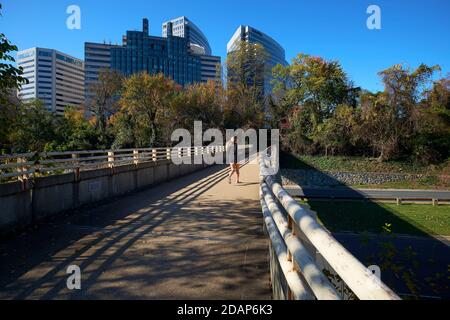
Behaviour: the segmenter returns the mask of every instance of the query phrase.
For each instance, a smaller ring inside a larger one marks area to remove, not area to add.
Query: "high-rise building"
[[[172,35],[185,38],[188,41],[191,53],[200,57],[201,61],[201,82],[206,82],[210,80],[216,81],[221,79],[222,75],[221,62],[221,57],[217,56],[212,56],[211,48],[206,37],[200,29],[191,21],[186,16],[182,16],[163,23],[162,28],[162,33],[163,37],[167,37],[167,32],[168,24],[172,23]]]
[[[151,74],[162,73],[182,85],[199,82],[206,82],[210,80],[218,80],[221,76],[221,58],[217,56],[212,56],[210,47],[206,38],[199,28],[185,17],[182,17],[163,23],[163,37],[149,36],[149,23],[147,19],[143,19],[143,26],[142,31],[129,31],[123,36],[121,45],[117,45],[88,42],[85,43],[85,95],[87,104],[92,100],[92,85],[97,83],[100,71],[104,69],[116,70],[128,76],[134,73],[145,71]]]
[[[92,91],[92,85],[98,82],[99,74],[102,69],[111,69],[111,48],[120,47],[116,45],[85,42],[85,90],[86,104],[89,104],[93,96]]]
[[[169,22],[166,27],[166,37],[149,36],[149,23],[147,19],[143,19],[143,31],[127,31],[121,45],[115,45],[89,42],[85,43],[86,75],[86,99],[88,104],[93,96],[90,87],[98,81],[99,74],[102,69],[109,69],[118,71],[127,76],[140,72],[147,72],[150,74],[162,73],[166,76],[171,78],[179,84],[184,85],[201,81],[201,59],[199,55],[192,52],[191,47],[187,39],[172,35],[173,25]]]
[[[29,83],[22,86],[18,93],[18,97],[23,101],[28,101],[34,99],[39,99],[43,101],[47,110],[62,116],[67,106],[80,106],[84,104],[84,61],[53,49],[37,48],[32,48],[18,52],[17,59],[18,65],[22,67],[24,72],[24,77],[28,79]]]
[[[167,28],[169,23],[173,24],[172,25],[172,32],[173,36],[181,37],[187,39],[188,43],[199,46],[205,49],[203,54],[210,55],[212,54],[211,48],[208,41],[206,37],[200,29],[191,21],[186,17],[182,16],[163,23],[162,28],[162,36],[167,38]]]
[[[111,69],[119,71],[125,75],[130,75],[139,72],[145,71],[151,74],[161,73],[171,78],[180,85],[185,85],[201,81],[201,62],[199,56],[191,53],[189,43],[185,38],[179,37],[172,35],[172,23],[167,24],[167,37],[157,37],[148,35],[148,20],[144,18],[143,27],[143,31],[127,31],[126,37],[122,46],[111,48]]]
[[[211,80],[214,81],[220,80],[222,75],[221,61],[221,57],[217,56],[204,55],[200,55],[201,63],[201,82],[205,83]]]
[[[264,95],[269,95],[272,90],[271,80],[272,80],[271,72],[272,68],[278,64],[285,66],[289,64],[285,61],[285,51],[278,42],[269,36],[258,30],[249,26],[240,25],[227,45],[227,53],[230,54],[238,48],[239,43],[244,41],[250,43],[259,44],[263,47],[267,54],[266,64],[266,68],[269,72],[264,75]]]

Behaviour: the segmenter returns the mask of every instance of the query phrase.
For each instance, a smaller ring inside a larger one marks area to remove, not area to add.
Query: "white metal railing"
[[[62,152],[48,152],[0,155],[0,181],[21,180],[29,179],[36,176],[56,174],[73,172],[78,173],[84,170],[90,170],[104,168],[113,168],[120,165],[135,164],[146,162],[157,162],[165,160],[171,160],[175,158],[182,158],[200,156],[207,154],[225,152],[225,146],[207,146],[205,147],[169,148],[146,148],[134,149],[100,150],[72,151]]]
[[[277,258],[277,264],[273,266],[271,261],[271,268],[280,268],[287,284],[287,292],[280,298],[300,299],[338,300],[348,298],[348,293],[338,290],[336,282],[329,278],[323,271],[327,270],[337,277],[345,286],[356,298],[364,300],[396,300],[401,299],[375,275],[338,242],[317,220],[317,214],[306,207],[301,205],[290,196],[277,181],[275,176],[261,176],[260,197],[265,226],[270,238],[272,254]],[[264,173],[263,166],[267,166],[271,159],[266,156],[267,152],[258,156],[261,169]],[[280,279],[272,279],[272,281],[280,281]]]

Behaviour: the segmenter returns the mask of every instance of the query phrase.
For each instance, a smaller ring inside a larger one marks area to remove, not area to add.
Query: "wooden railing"
[[[8,181],[29,179],[37,175],[42,176],[61,173],[76,172],[104,168],[112,168],[119,165],[136,164],[144,162],[155,162],[177,158],[191,157],[220,152],[224,152],[225,148],[222,146],[209,146],[205,147],[175,148],[152,148],[130,149],[104,150],[53,152],[29,153],[5,155],[0,155],[0,181]]]
[[[273,175],[261,176],[260,197],[265,226],[270,238],[271,274],[274,298],[279,299],[313,300],[313,299],[324,300],[357,299],[368,300],[396,300],[400,298],[375,275],[338,242],[317,220],[316,213],[298,203],[287,193]],[[261,172],[265,172],[264,167],[268,167],[270,160],[267,156],[259,155]]]

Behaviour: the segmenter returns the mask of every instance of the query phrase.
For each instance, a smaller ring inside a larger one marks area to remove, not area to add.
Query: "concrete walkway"
[[[96,207],[50,221],[18,237],[0,242],[0,299],[271,299],[268,263],[268,239],[263,235],[261,213],[258,198],[258,166],[247,164],[242,171],[242,185],[229,185],[226,177],[229,170],[222,166],[216,166],[142,192],[127,196]],[[79,265],[82,273],[82,290],[70,292],[66,287],[68,265]]]

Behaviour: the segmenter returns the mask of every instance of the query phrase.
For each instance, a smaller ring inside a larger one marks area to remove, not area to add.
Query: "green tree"
[[[318,127],[315,142],[321,144],[325,149],[325,156],[329,155],[330,150],[333,156],[336,152],[343,153],[348,153],[356,142],[358,137],[355,133],[357,125],[359,120],[358,109],[344,104],[337,106],[331,117],[326,119]]]
[[[287,121],[287,119],[291,110],[294,105],[289,98],[288,92],[291,87],[290,79],[289,74],[290,68],[284,67],[283,65],[279,64],[272,69],[272,78],[273,76],[272,85],[272,93],[268,100],[269,112],[269,121],[270,127],[274,128],[283,129],[284,125]]]
[[[170,114],[168,114],[167,121],[172,124],[169,127],[173,128],[175,126],[182,128],[193,130],[194,121],[202,121],[204,129],[215,128],[221,127],[223,119],[221,110],[223,105],[223,90],[220,89],[214,81],[210,81],[207,83],[192,84],[186,88],[176,96],[175,96],[171,105]]]
[[[9,152],[11,147],[9,137],[8,137],[19,112],[19,102],[16,96],[16,90],[20,88],[22,84],[28,83],[27,79],[23,77],[23,70],[21,67],[17,68],[12,65],[15,61],[12,53],[18,50],[17,46],[11,44],[4,34],[0,32],[0,153]],[[0,4],[0,17],[1,15],[2,4]]]
[[[320,118],[321,117],[331,114],[335,107],[340,104],[344,104],[355,105],[355,89],[340,65],[337,61],[327,61],[319,57],[314,57],[304,54],[300,54],[293,60],[291,65],[284,67],[278,67],[274,69],[274,84],[277,94],[280,90],[285,92],[284,99],[289,102],[291,106],[304,105],[310,105]]]
[[[120,110],[114,117],[112,122],[115,126],[114,130],[116,137],[114,144],[115,147],[149,147],[154,146],[157,141],[157,122],[165,112],[167,113],[174,97],[181,89],[174,81],[164,77],[164,74],[150,75],[146,73],[140,73],[133,75],[124,81],[124,86],[120,103]]]
[[[53,145],[61,143],[55,131],[56,124],[55,123],[59,119],[46,110],[42,101],[38,100],[34,100],[20,105],[11,129],[8,136],[9,146],[10,152],[15,153],[38,152],[46,150],[49,145]]]
[[[26,78],[22,77],[23,73],[23,67],[16,68],[10,63],[15,62],[15,58],[10,54],[18,50],[17,46],[11,44],[4,34],[0,32],[0,103],[3,104],[7,101],[11,90],[18,89],[24,84],[28,83],[28,80]],[[0,12],[3,6],[0,3]],[[1,11],[0,14],[1,17]]]
[[[324,126],[320,127],[322,131],[319,135],[319,126],[328,118],[332,117],[334,111],[338,105],[345,104],[352,106],[356,106],[358,90],[348,79],[346,74],[338,62],[334,61],[329,62],[321,58],[300,54],[293,60],[291,65],[285,67],[279,66],[273,69],[273,81],[275,102],[278,106],[276,111],[275,118],[287,118],[283,122],[287,123],[287,129],[282,140],[286,148],[300,152],[315,153],[322,147],[326,150],[326,146],[321,146],[319,141],[322,141]]]
[[[47,150],[63,151],[80,150],[87,150],[102,149],[107,146],[101,144],[101,136],[102,134],[99,129],[95,127],[95,120],[87,121],[85,117],[84,110],[81,108],[67,107],[63,117],[58,117],[55,122],[55,138],[51,144],[47,145]]]

